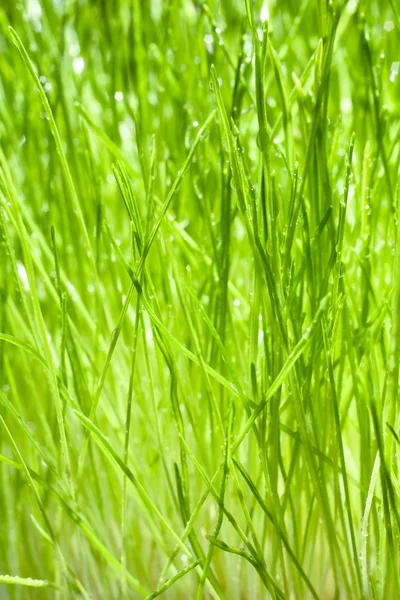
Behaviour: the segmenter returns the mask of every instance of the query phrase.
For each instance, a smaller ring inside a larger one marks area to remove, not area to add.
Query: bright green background
[[[398,383],[400,348],[400,251],[396,242],[400,140],[400,8],[398,0],[302,1],[210,1],[209,5],[190,0],[28,0],[2,3],[0,18],[0,598],[141,598],[158,589],[165,598],[334,598],[400,598],[399,555]]]

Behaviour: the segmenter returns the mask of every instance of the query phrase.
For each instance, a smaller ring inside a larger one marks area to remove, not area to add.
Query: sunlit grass
[[[25,0],[0,7],[0,599],[46,598],[227,598],[399,598],[399,462],[400,259],[397,212],[400,157],[400,11],[395,0],[291,1],[212,0],[208,3],[173,0],[71,0]]]

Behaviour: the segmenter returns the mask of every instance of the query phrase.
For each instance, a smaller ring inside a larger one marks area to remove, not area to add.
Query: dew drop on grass
[[[225,152],[229,152],[229,142],[228,135],[224,133],[222,136],[221,141],[223,149]]]
[[[383,28],[385,32],[392,32],[395,27],[394,22],[390,20],[391,21],[386,21],[383,26]]]
[[[214,52],[214,45],[213,47],[214,41],[213,37],[211,34],[207,34],[204,36],[204,40],[207,52],[210,54],[213,54]]]
[[[83,71],[85,67],[85,62],[83,58],[84,57],[78,56],[73,61],[73,69],[77,75],[80,75]]]
[[[397,62],[393,62],[390,68],[390,80],[393,84],[394,83],[398,75],[400,68],[400,62],[396,61]]]

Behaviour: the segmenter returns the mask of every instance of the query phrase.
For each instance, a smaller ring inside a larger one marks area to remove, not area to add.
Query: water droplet
[[[390,80],[393,84],[394,83],[398,75],[400,68],[400,62],[396,61],[397,62],[393,62],[390,68]]]
[[[214,53],[214,49],[213,42],[214,42],[213,37],[211,34],[207,34],[204,36],[204,40],[207,52],[210,54],[212,54]]]
[[[73,68],[76,74],[79,75],[81,74],[85,67],[85,62],[83,58],[84,57],[79,56],[73,60]]]

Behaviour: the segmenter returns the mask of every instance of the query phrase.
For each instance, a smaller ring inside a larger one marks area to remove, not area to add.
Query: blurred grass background
[[[230,0],[203,2],[172,0],[25,0],[0,7],[0,527],[0,598],[140,598],[158,590],[166,598],[397,598],[400,594],[399,573],[398,384],[400,348],[400,264],[397,240],[398,178],[400,155],[400,8],[396,0],[246,2]]]

